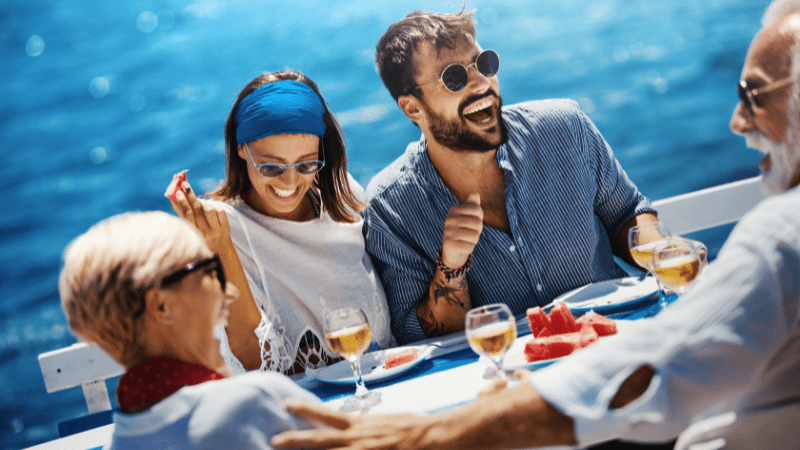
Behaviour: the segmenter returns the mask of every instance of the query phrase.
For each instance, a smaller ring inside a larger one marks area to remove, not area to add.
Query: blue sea
[[[387,1],[308,0],[296,3],[259,0],[146,0],[138,1],[64,0],[4,0],[0,10],[0,193],[0,448],[23,448],[57,437],[57,422],[87,413],[81,389],[46,394],[36,355],[73,344],[56,292],[62,251],[70,241],[100,219],[129,210],[171,210],[163,193],[173,173],[185,168],[198,190],[210,189],[224,176],[223,125],[235,97],[243,85],[259,73],[289,67],[301,70],[315,80],[342,123],[347,139],[351,173],[363,186],[420,134],[397,108],[374,70],[374,45],[388,26],[416,8],[451,13],[463,7],[459,1]],[[562,96],[576,100],[602,131],[628,175],[653,200],[757,175],[758,155],[727,129],[737,99],[735,85],[749,44],[768,0],[583,0],[505,1],[466,0],[466,9],[475,8],[479,43],[501,54],[500,84],[505,103]],[[729,227],[699,236],[716,249],[725,240]]]

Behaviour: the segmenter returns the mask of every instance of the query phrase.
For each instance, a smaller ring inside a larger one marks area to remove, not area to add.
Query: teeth
[[[487,97],[477,101],[472,104],[464,110],[464,114],[467,115],[472,114],[481,110],[489,108],[493,103],[491,98]]]
[[[285,198],[291,197],[296,191],[297,189],[286,190],[273,187],[272,186],[273,191],[280,197]]]

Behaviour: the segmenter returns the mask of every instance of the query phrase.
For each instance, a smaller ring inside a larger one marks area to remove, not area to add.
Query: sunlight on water
[[[185,168],[200,191],[212,190],[224,175],[223,125],[239,89],[259,73],[291,67],[305,72],[315,80],[343,126],[347,138],[349,170],[362,186],[421,135],[388,95],[373,66],[375,44],[388,26],[416,8],[449,13],[461,9],[462,2],[429,0],[265,2],[261,0],[170,0],[163,2],[138,2],[6,0],[0,55],[8,70],[0,71],[0,130],[4,151],[0,174],[3,197],[0,297],[0,447],[21,448],[56,437],[56,423],[87,412],[80,389],[46,395],[36,359],[37,354],[73,344],[60,306],[56,287],[62,252],[70,240],[101,219],[129,210],[172,210],[162,195],[173,174]],[[756,175],[759,156],[728,131],[728,121],[737,99],[735,88],[745,53],[768,0],[735,1],[566,0],[551,2],[473,0],[465,5],[475,9],[480,46],[497,50],[502,63],[498,76],[505,104],[558,97],[575,99],[604,135],[628,174],[646,195],[656,199]],[[681,176],[664,176],[664,169]]]

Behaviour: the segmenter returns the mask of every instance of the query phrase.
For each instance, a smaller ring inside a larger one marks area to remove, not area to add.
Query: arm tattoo
[[[423,329],[423,332],[426,336],[431,337],[441,335],[443,331],[444,325],[442,322],[436,320],[435,316],[431,310],[427,310],[424,317],[419,317],[420,324]]]
[[[433,295],[435,304],[439,305],[439,299],[442,298],[452,305],[458,305],[462,310],[467,309],[462,299],[460,294],[466,286],[466,279],[460,279],[458,287],[452,287],[445,283],[435,283],[435,286],[433,290]]]

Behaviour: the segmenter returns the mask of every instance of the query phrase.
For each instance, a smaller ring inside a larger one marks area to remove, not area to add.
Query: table
[[[434,349],[427,359],[408,372],[396,378],[369,386],[370,390],[380,391],[382,395],[380,403],[369,408],[366,413],[390,413],[407,412],[421,414],[428,414],[470,403],[475,400],[479,391],[490,381],[484,377],[488,368],[469,347],[463,332],[451,335],[417,342],[415,346],[430,344],[441,346]],[[112,424],[32,447],[28,450],[98,450],[110,440],[114,428]],[[339,408],[346,397],[353,395],[356,387],[336,386],[300,379],[298,383],[316,395],[328,406],[334,409]],[[634,308],[606,316],[618,320],[635,320],[657,315],[665,306],[677,299],[675,294],[661,299],[655,294],[652,299]],[[518,339],[529,339],[530,331],[526,316],[518,317]]]

